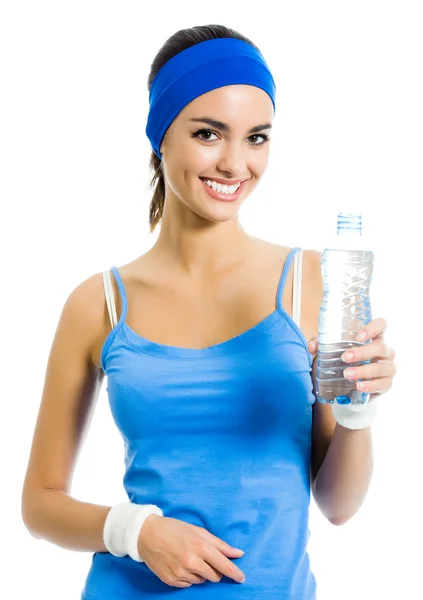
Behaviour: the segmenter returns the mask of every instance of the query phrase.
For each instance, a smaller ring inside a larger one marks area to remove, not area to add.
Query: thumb
[[[308,351],[313,355],[317,353],[318,345],[317,337],[312,337],[308,343]]]

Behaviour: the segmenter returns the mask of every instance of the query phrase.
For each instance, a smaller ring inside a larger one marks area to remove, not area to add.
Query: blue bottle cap
[[[349,233],[357,235],[361,235],[362,231],[362,213],[356,213],[338,212],[337,230],[337,234],[344,234]]]

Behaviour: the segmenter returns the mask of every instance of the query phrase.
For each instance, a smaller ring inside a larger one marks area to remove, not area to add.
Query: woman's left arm
[[[316,400],[313,406],[312,446],[311,455],[311,489],[317,505],[326,518],[334,525],[341,525],[348,521],[359,509],[368,491],[373,471],[373,461],[371,427],[367,426],[360,429],[351,429],[339,424],[335,418],[330,404],[322,404]],[[370,343],[354,348],[352,357],[342,356],[347,368],[349,363],[355,363],[366,360],[373,361],[368,364],[354,367],[351,374],[343,374],[351,380],[366,380],[360,390],[364,392],[370,392],[370,401],[377,401],[380,396],[391,388],[396,369],[394,364],[395,352],[384,342],[384,334],[387,324],[384,318],[376,318],[367,324],[363,331],[367,334],[366,340]],[[320,260],[313,260],[315,272],[313,278],[316,282],[316,301],[315,314],[317,314],[317,303],[320,307],[322,291],[320,269]],[[312,373],[313,385],[315,390],[318,345],[316,336],[309,341],[308,350],[314,356]]]

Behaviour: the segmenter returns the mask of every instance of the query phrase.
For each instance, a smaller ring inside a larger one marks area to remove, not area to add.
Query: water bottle
[[[353,363],[346,363],[340,358],[344,351],[371,342],[367,341],[361,342],[355,340],[356,334],[372,320],[370,297],[370,286],[373,269],[374,255],[372,251],[364,248],[362,236],[362,215],[339,211],[336,242],[323,251],[321,261],[323,284],[323,294],[318,323],[318,346],[316,380],[316,392],[317,400],[322,403],[355,404],[367,404],[370,394],[356,390],[356,380],[351,381],[344,377],[343,372],[348,366],[357,366],[371,362],[365,361]]]

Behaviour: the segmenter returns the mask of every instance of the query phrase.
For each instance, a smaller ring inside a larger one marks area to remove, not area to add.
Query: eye
[[[263,141],[258,143],[253,144],[253,145],[260,146],[264,144],[270,140],[270,139],[269,135],[265,134],[255,134],[249,139],[254,138],[262,138]]]
[[[212,135],[217,135],[216,133],[209,129],[201,129],[192,134],[192,137],[197,137],[201,139],[203,140],[201,141],[213,141],[215,140],[206,139],[199,137],[204,135],[206,136],[211,134]]]
[[[207,128],[203,128],[193,133],[192,136],[194,138],[198,138],[205,142],[212,142],[216,140],[210,138],[209,136],[206,140],[203,136],[218,135],[217,133]],[[256,134],[252,135],[249,139],[255,139],[260,138],[263,140],[260,142],[254,142],[250,145],[255,146],[262,146],[270,140],[270,135],[264,134]]]

